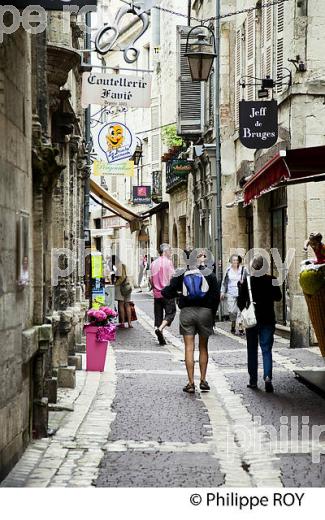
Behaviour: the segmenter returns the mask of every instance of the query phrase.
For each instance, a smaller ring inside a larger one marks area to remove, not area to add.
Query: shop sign
[[[102,126],[97,135],[97,140],[95,140],[95,150],[98,156],[104,161],[110,164],[124,162],[132,158],[136,147],[136,138],[134,132],[124,124],[117,121],[114,121]]]
[[[152,200],[157,203],[161,202],[162,200],[162,174],[161,170],[157,170],[152,172]]]
[[[240,101],[239,106],[239,137],[242,144],[246,147],[252,149],[262,149],[269,148],[277,142],[278,134],[278,120],[277,103],[274,99],[270,101]]]
[[[103,161],[95,160],[93,164],[93,176],[113,176],[134,177],[134,162],[130,160],[114,163],[108,163]]]
[[[103,105],[121,105],[132,108],[149,108],[151,105],[151,78],[148,74],[141,76],[131,76],[112,74],[85,72],[82,78],[82,91],[81,102],[84,109],[90,104]]]
[[[136,204],[150,204],[151,202],[151,186],[133,186],[133,203]]]
[[[171,169],[172,173],[179,176],[184,176],[191,172],[192,170],[192,165],[189,161],[183,160],[173,160],[172,162]]]
[[[19,9],[24,9],[27,7],[34,6],[36,11],[38,6],[39,6],[46,10],[61,10],[64,8],[72,7],[77,7],[79,8],[87,6],[97,6],[97,0],[35,0],[34,2],[30,2],[26,0],[15,0],[12,4]]]

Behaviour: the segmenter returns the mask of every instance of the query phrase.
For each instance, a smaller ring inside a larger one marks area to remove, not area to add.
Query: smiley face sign
[[[120,148],[123,144],[124,138],[123,131],[123,127],[119,124],[111,126],[110,125],[108,132],[106,136],[107,144],[109,150],[116,149]]]
[[[134,134],[127,126],[122,123],[114,121],[103,125],[98,134],[96,150],[98,155],[103,159],[109,163],[115,163],[127,160],[133,157],[136,146],[136,138]]]

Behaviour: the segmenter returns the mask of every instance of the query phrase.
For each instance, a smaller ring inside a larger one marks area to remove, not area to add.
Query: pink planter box
[[[103,341],[97,341],[96,336],[97,331],[99,327],[93,326],[88,326],[85,328],[86,338],[86,371],[96,371],[103,372],[105,365],[108,342],[107,340]]]

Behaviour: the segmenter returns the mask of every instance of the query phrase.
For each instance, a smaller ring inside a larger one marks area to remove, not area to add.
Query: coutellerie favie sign
[[[274,99],[270,101],[240,101],[239,106],[239,137],[242,144],[246,147],[252,149],[262,149],[269,148],[277,142],[278,134],[278,126],[277,103]]]
[[[141,76],[125,76],[125,75],[85,72],[82,78],[82,91],[81,102],[84,109],[90,104],[105,105],[121,105],[133,108],[145,107],[150,107],[151,103],[151,78],[148,74]]]
[[[9,0],[6,3],[14,6],[19,9],[25,9],[26,7],[35,6],[35,10],[39,6],[46,10],[61,10],[65,7],[70,6],[74,6],[79,8],[87,6],[97,6],[97,0],[35,0],[32,2],[25,0]]]

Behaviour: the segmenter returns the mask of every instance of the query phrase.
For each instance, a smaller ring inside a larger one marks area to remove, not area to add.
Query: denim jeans
[[[274,338],[275,326],[272,324],[257,324],[256,326],[248,329],[246,329],[248,364],[248,370],[251,384],[256,384],[258,377],[258,341],[262,351],[263,361],[264,381],[267,377],[272,381],[272,349]]]

